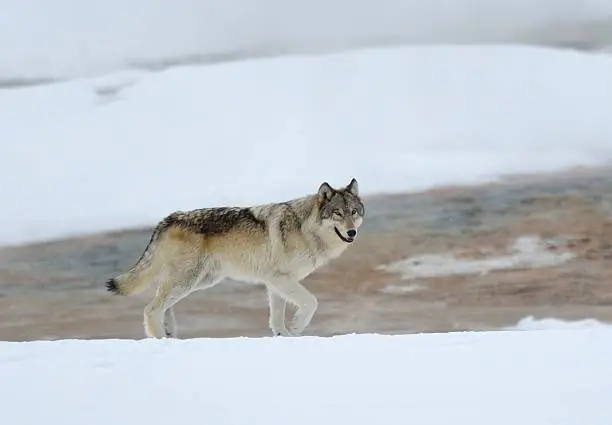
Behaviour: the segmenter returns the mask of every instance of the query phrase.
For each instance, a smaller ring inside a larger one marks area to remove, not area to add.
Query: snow
[[[507,330],[523,330],[528,331],[551,330],[578,330],[601,329],[612,329],[612,323],[605,323],[592,318],[577,320],[564,320],[556,318],[545,318],[537,319],[532,316],[528,316],[518,321],[518,323],[514,326],[504,328]]]
[[[609,105],[612,88],[612,60],[611,56],[515,46],[438,46],[377,49],[313,56],[297,56],[172,69],[160,73],[124,72],[107,76],[3,91],[0,100],[0,178],[0,198],[11,202],[0,210],[0,244],[20,243],[131,226],[148,226],[173,210],[230,204],[237,205],[279,201],[314,192],[323,179],[338,187],[356,177],[363,193],[413,191],[446,184],[466,184],[493,180],[508,173],[556,171],[570,166],[607,164],[612,155],[612,110]]]
[[[372,425],[395,425],[399,423],[438,424],[557,425],[608,425],[612,418],[609,407],[609,398],[612,391],[612,329],[597,328],[578,330],[515,332],[506,331],[390,336],[363,334],[331,337],[194,339],[190,340],[73,340],[0,343],[0,394],[3,421],[10,424],[33,425],[48,423],[100,425],[133,423],[160,424],[193,422],[218,425],[331,424]]]
[[[412,256],[402,260],[379,266],[378,269],[391,273],[399,273],[402,279],[408,280],[457,275],[487,274],[492,271],[517,269],[518,268],[543,268],[556,266],[565,263],[576,256],[570,252],[557,252],[549,250],[549,245],[540,236],[526,235],[518,238],[510,244],[505,255],[488,255],[484,251],[480,258],[457,257],[465,253],[445,253],[441,254],[435,253]],[[406,288],[387,288],[387,291],[411,292],[415,286],[410,285]]]
[[[110,0],[103,1],[84,0],[0,0],[0,80],[22,80],[90,76],[136,66],[158,66],[171,62],[225,60],[237,57],[337,50],[363,46],[417,43],[528,42],[556,43],[581,42],[588,45],[595,39],[612,40],[612,36],[606,29],[612,16],[612,3],[608,0],[447,0],[386,0],[383,7],[377,2],[347,0],[295,2],[279,0]]]
[[[0,85],[15,85],[0,92],[0,223],[0,244],[14,244],[126,227],[151,225],[172,210],[278,201],[313,192],[324,179],[338,186],[356,177],[364,194],[415,191],[447,184],[467,184],[494,180],[508,173],[554,171],[574,166],[606,164],[612,157],[612,57],[521,46],[449,46],[444,43],[518,41],[559,43],[594,22],[603,27],[612,14],[609,0],[517,0],[492,3],[488,0],[396,0],[380,3],[344,0],[291,3],[280,0],[166,1],[0,0]],[[612,386],[612,328],[592,318],[576,321],[528,317],[502,331],[383,336],[371,334],[328,337],[0,342],[0,396],[3,422],[22,425],[47,423],[103,425],[138,421],[150,425],[174,423],[255,424],[435,424],[608,425],[612,419],[608,404]],[[468,273],[507,269],[517,264],[544,268],[570,259],[571,253],[545,251],[540,240],[525,237],[509,248],[511,253],[473,261],[433,254],[435,266],[408,270],[421,277],[442,273]],[[442,43],[436,46],[403,46],[314,55],[287,55],[402,43]],[[236,61],[148,72],[144,69],[180,62],[216,62],[230,59]],[[19,88],[20,81],[74,77],[61,83]],[[414,285],[386,287],[389,294],[418,290]],[[283,57],[240,61],[235,59],[279,54]],[[405,262],[394,271],[406,273]]]
[[[383,293],[393,295],[400,295],[407,294],[419,291],[425,288],[424,286],[419,284],[413,283],[403,284],[402,285],[396,284],[388,284],[383,287],[380,291]]]

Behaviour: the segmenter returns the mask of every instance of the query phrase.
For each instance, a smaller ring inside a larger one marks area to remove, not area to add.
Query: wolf
[[[173,212],[157,223],[149,242],[138,261],[126,272],[106,281],[106,290],[118,295],[130,295],[142,292],[155,280],[157,287],[155,295],[144,309],[144,328],[146,336],[152,338],[175,338],[179,335],[173,307],[192,292],[210,288],[227,278],[248,283],[263,284],[268,294],[269,324],[273,336],[299,336],[310,323],[318,307],[318,299],[300,283],[306,277],[340,255],[354,242],[365,215],[364,205],[359,194],[357,179],[353,178],[346,187],[333,188],[326,180],[320,184],[317,192],[283,202],[264,204],[247,207],[215,207]],[[287,302],[296,308],[289,328],[285,323],[285,313]]]

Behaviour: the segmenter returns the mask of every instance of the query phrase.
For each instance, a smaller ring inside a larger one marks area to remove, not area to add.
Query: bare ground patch
[[[500,183],[468,187],[446,187],[422,193],[371,196],[366,198],[367,218],[362,234],[345,255],[304,282],[320,298],[320,308],[306,333],[320,335],[359,332],[397,333],[492,329],[513,325],[526,316],[551,317],[573,320],[588,318],[612,321],[612,168],[597,168],[544,176],[519,176]],[[135,261],[148,240],[150,229],[135,229],[18,247],[0,248],[0,340],[20,340],[74,338],[142,338],[142,309],[151,293],[131,298],[113,296],[104,291],[104,281]],[[176,306],[181,337],[268,336],[266,296],[262,288],[230,282],[191,296]],[[407,274],[380,267],[410,258],[414,262],[434,261],[428,269],[436,271],[436,261],[447,261],[444,273],[417,273]],[[554,260],[539,268],[534,265],[543,255]],[[521,241],[536,244],[520,252],[515,243]],[[505,267],[488,267],[493,260]]]

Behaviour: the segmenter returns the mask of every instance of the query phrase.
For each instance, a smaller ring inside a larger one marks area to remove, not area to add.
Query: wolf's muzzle
[[[356,229],[351,229],[347,230],[347,234],[346,238],[337,228],[338,227],[334,227],[334,229],[338,237],[346,243],[352,243],[357,233]]]

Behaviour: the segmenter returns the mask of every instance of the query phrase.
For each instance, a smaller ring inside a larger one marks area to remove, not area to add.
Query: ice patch
[[[380,266],[377,269],[386,271],[390,273],[399,273],[402,279],[429,278],[446,276],[479,274],[483,275],[496,270],[506,270],[522,268],[540,268],[551,267],[562,264],[572,259],[575,255],[570,252],[551,252],[546,249],[546,243],[538,236],[524,236],[516,239],[508,248],[509,254],[480,259],[473,259],[459,258],[453,254],[428,254],[410,257],[403,260]]]
[[[405,285],[399,285],[390,284],[381,289],[382,294],[383,293],[392,295],[412,293],[424,288],[420,285],[413,284]]]

